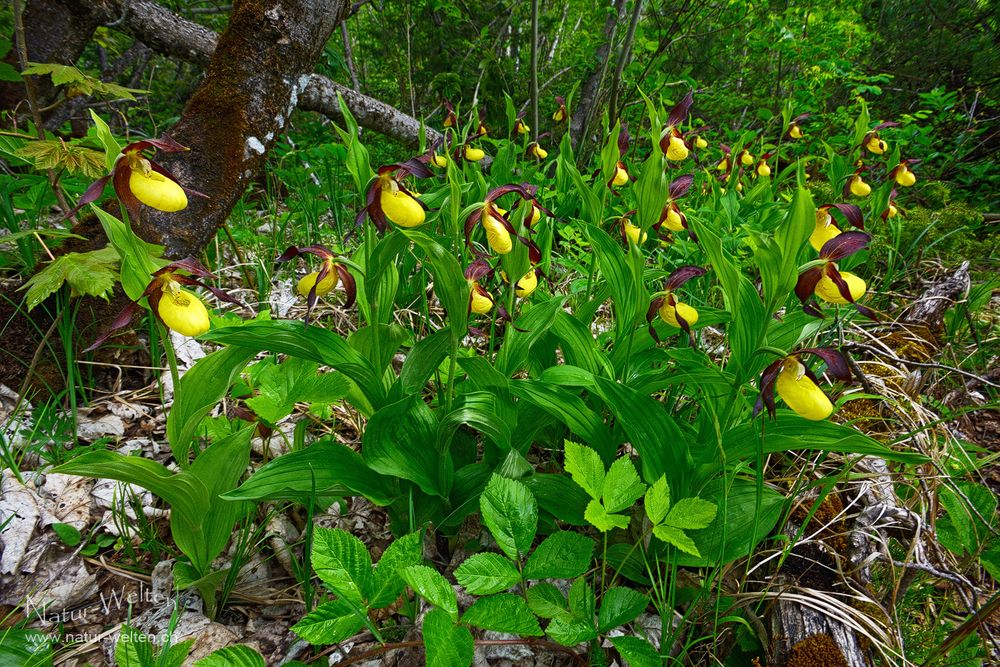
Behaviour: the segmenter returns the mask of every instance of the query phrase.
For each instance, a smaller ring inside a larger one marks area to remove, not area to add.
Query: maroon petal
[[[356,281],[353,275],[348,271],[347,267],[341,264],[334,264],[335,268],[345,289],[346,298],[344,307],[349,308],[353,306],[356,300],[357,292],[357,288]]]
[[[670,111],[667,122],[667,127],[673,127],[679,125],[685,120],[689,113],[690,109],[693,104],[693,91],[689,91],[685,97]]]
[[[679,268],[671,273],[665,282],[664,289],[672,292],[680,287],[688,281],[692,279],[706,274],[707,270],[702,267],[691,265],[687,265]]]
[[[66,220],[74,215],[86,205],[95,201],[101,196],[108,182],[111,178],[110,174],[99,179],[90,185],[78,201],[77,205],[67,212],[60,221]]]
[[[803,304],[814,294],[816,286],[823,275],[823,267],[817,266],[805,271],[799,275],[795,288],[796,295]]]
[[[842,233],[826,242],[821,249],[819,255],[821,258],[835,261],[851,255],[867,247],[872,238],[866,233],[858,231],[848,231]]]
[[[670,183],[669,188],[669,200],[675,200],[685,196],[693,184],[694,176],[689,174],[680,176]]]
[[[142,309],[137,302],[131,302],[119,313],[118,313],[109,325],[95,340],[92,344],[83,350],[84,353],[93,351],[99,347],[110,338],[113,334],[129,325],[135,316]]]
[[[754,407],[753,416],[756,417],[760,412],[762,408],[766,407],[768,413],[771,418],[775,417],[776,409],[774,397],[774,387],[782,365],[785,359],[779,359],[768,366],[762,373],[759,384],[760,393]]]
[[[827,375],[834,379],[846,382],[851,380],[851,372],[846,358],[840,351],[833,348],[805,348],[798,351],[797,354],[811,354],[820,357],[827,365]]]
[[[825,208],[833,208],[840,212],[849,224],[859,229],[863,230],[864,228],[862,211],[859,207],[853,204],[840,203],[840,204],[825,205]]]
[[[140,203],[131,191],[129,183],[131,174],[131,169],[125,160],[120,160],[116,166],[113,173],[113,185],[117,196],[122,205],[125,207],[131,217],[137,217],[139,212]]]

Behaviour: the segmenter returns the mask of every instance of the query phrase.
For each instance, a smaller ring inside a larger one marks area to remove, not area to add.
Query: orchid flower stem
[[[161,323],[157,321],[156,326],[161,339],[170,372],[173,393],[175,396],[179,388],[179,375],[176,354],[171,338],[169,329]],[[185,460],[178,460],[177,463],[182,469],[187,467],[189,461]]]
[[[596,273],[596,265],[597,259],[596,254],[592,248],[591,256],[591,260],[584,303],[589,303],[591,297],[594,280]]]

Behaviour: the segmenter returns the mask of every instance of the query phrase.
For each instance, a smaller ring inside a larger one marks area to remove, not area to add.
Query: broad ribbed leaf
[[[289,500],[304,501],[316,494],[326,495],[339,494],[355,494],[363,496],[378,505],[389,505],[398,492],[392,479],[381,475],[370,468],[358,454],[346,446],[331,440],[323,440],[314,443],[306,449],[291,452],[269,462],[260,468],[239,488],[224,494],[224,498],[232,500]]]
[[[451,334],[447,329],[443,329],[429,335],[418,342],[411,348],[407,355],[400,372],[399,382],[403,396],[420,392],[434,372],[448,355],[451,347]]]
[[[510,382],[510,389],[512,394],[540,408],[561,421],[577,436],[600,454],[603,460],[610,462],[614,455],[615,441],[600,415],[588,407],[578,395],[549,382],[538,380],[518,380]]]
[[[443,247],[432,238],[422,232],[402,231],[405,236],[419,246],[426,256],[425,263],[433,275],[435,291],[446,311],[453,336],[460,337],[466,334],[468,323],[468,310],[470,287],[464,276],[461,268],[453,253]]]
[[[453,479],[453,463],[446,451],[440,451],[438,447],[438,424],[434,414],[419,396],[412,396],[380,409],[369,421],[363,438],[362,453],[370,468],[384,475],[399,477],[414,482],[426,493],[443,497],[448,495]]]
[[[538,546],[528,559],[524,569],[524,579],[541,579],[560,578],[569,579],[582,575],[590,568],[594,545],[593,540],[578,533],[566,531],[560,531],[549,536]]]
[[[468,557],[455,571],[455,578],[466,590],[470,595],[487,595],[509,589],[521,580],[521,576],[517,569],[511,561],[500,554],[485,552]]]
[[[462,618],[463,623],[486,630],[515,634],[521,636],[542,636],[542,631],[535,616],[530,609],[524,599],[514,594],[503,593],[478,599],[465,613]]]

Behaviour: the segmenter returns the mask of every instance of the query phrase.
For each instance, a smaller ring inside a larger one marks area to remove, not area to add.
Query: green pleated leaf
[[[533,496],[525,485],[517,481],[493,475],[480,497],[480,504],[483,522],[490,531],[500,548],[512,559],[517,559],[529,551],[536,533],[538,517],[537,505]]]
[[[448,453],[438,448],[438,423],[435,415],[419,396],[414,395],[387,406],[376,412],[369,421],[363,437],[362,454],[369,467],[384,475],[398,477],[414,482],[426,493],[446,498],[451,488],[454,473],[452,460]]]

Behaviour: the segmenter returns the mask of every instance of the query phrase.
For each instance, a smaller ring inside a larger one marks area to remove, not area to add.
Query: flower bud
[[[831,415],[833,411],[833,405],[827,396],[805,372],[805,368],[795,357],[789,357],[783,364],[776,381],[776,391],[788,407],[804,418],[815,421],[823,420]]]
[[[680,322],[678,321],[677,316],[679,314],[689,327],[694,325],[698,320],[699,316],[696,309],[682,302],[677,301],[673,304],[669,303],[666,299],[658,311],[660,318],[669,325],[676,328],[681,328]]]
[[[819,298],[829,303],[840,305],[845,305],[849,302],[841,293],[836,283],[825,273],[817,283],[814,292]],[[848,287],[853,300],[856,301],[862,297],[866,292],[866,284],[864,280],[852,273],[841,271],[840,275]]]
[[[166,212],[174,212],[182,210],[187,207],[188,202],[186,194],[179,184],[167,177],[153,170],[144,173],[141,169],[135,168],[130,170],[129,183],[129,189],[140,202],[152,208]]]
[[[322,296],[328,293],[334,289],[338,282],[338,275],[337,271],[330,269],[324,279],[317,284],[317,279],[320,272],[312,272],[301,278],[297,284],[296,290],[302,297],[307,297],[315,284],[315,295]]]
[[[675,136],[671,136],[669,140],[669,144],[666,152],[666,156],[669,160],[676,161],[681,161],[688,157],[689,151],[682,138]]]
[[[186,336],[197,336],[209,330],[210,324],[208,312],[202,301],[194,294],[187,290],[179,288],[175,290],[164,288],[157,304],[157,313],[162,322],[170,329]]]
[[[410,228],[419,226],[425,222],[425,211],[415,198],[402,190],[386,187],[381,190],[380,197],[380,205],[383,212],[390,221],[401,227]]]

